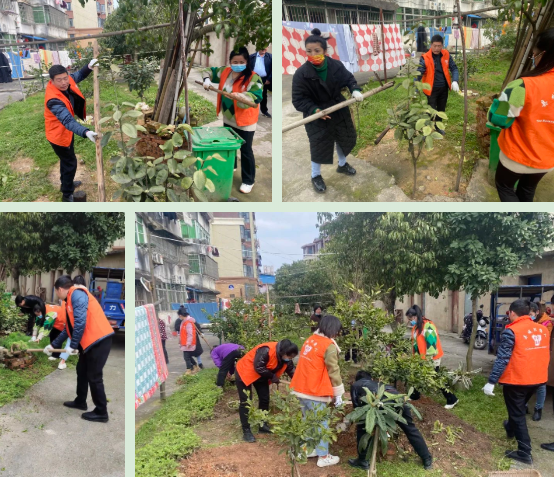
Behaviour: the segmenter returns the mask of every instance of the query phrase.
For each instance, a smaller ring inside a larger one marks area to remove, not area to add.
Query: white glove
[[[364,98],[361,92],[357,90],[355,90],[354,92],[353,90],[352,97],[358,102],[362,102]]]
[[[203,82],[203,86],[205,90],[209,90],[212,85],[212,83],[209,78],[205,78]]]
[[[98,65],[98,59],[92,59],[89,63],[88,65],[89,69],[92,69],[93,67]]]
[[[78,349],[68,348],[70,349],[66,349],[67,354],[70,356],[75,356],[79,354],[79,353]]]
[[[458,93],[460,89],[459,90],[459,86],[458,82],[454,81],[453,83],[452,81],[451,87],[452,91]]]
[[[41,332],[36,339],[35,341],[38,342],[40,342],[44,336],[43,335]]]
[[[86,137],[91,141],[94,143],[96,143],[96,138],[97,140],[98,135],[96,132],[92,131],[88,131],[86,134]]]
[[[341,396],[337,396],[335,397],[335,401],[334,403],[335,407],[338,407],[342,405],[343,403],[342,397]]]
[[[51,356],[53,352],[54,348],[50,345],[47,345],[44,349],[43,351],[46,355]]]
[[[496,395],[493,393],[494,389],[494,384],[488,383],[481,389],[483,390],[485,395],[494,396]]]

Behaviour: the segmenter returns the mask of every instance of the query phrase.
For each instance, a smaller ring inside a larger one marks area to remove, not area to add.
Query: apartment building
[[[67,9],[66,13],[69,18],[70,27],[68,33],[70,38],[86,35],[94,35],[102,32],[107,16],[114,11],[113,0],[97,0],[95,1],[89,0],[83,8],[78,0],[70,0],[66,1]],[[82,43],[86,43],[84,40]]]
[[[258,291],[258,282],[260,275],[261,262],[255,217],[255,212],[227,212],[225,213],[213,213],[214,218],[211,227],[212,244],[217,248],[219,256],[215,258],[219,267],[219,278],[216,282],[216,287],[220,294],[219,297],[228,299],[241,298],[246,300],[254,298]]]
[[[319,255],[323,249],[325,245],[329,240],[328,238],[317,238],[312,241],[314,242],[301,246],[303,254],[303,260],[310,260],[317,259]]]

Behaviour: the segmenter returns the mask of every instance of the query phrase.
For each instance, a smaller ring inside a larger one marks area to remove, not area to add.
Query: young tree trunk
[[[472,299],[472,322],[473,324],[472,333],[470,338],[469,347],[466,358],[466,365],[467,371],[472,371],[473,369],[472,361],[472,357],[475,341],[477,330],[477,317],[476,317],[478,297],[474,296]]]
[[[395,304],[397,295],[396,293],[396,289],[392,287],[392,290],[384,295],[383,300],[385,306],[386,312],[390,314],[394,317]],[[391,326],[393,331],[397,329],[398,323],[394,319]]]
[[[417,159],[415,155],[415,149],[412,141],[410,141],[409,148],[410,154],[411,152],[413,167],[413,186],[412,199],[416,199],[415,198],[417,187]]]
[[[373,434],[373,445],[371,461],[369,470],[368,471],[368,477],[372,477],[377,474],[376,473],[376,462],[378,442],[377,435],[377,426]]]
[[[20,272],[19,268],[17,266],[13,266],[11,270],[11,274],[13,278],[14,282],[14,286],[15,294],[18,295],[20,294],[20,286],[19,282]]]

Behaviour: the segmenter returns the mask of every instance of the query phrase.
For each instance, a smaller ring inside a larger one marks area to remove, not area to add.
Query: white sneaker
[[[338,456],[333,456],[329,454],[325,457],[319,457],[317,464],[318,467],[323,467],[335,465],[339,463],[340,459]]]
[[[53,361],[57,360],[59,358],[56,358],[52,356],[51,355],[48,359],[48,360]]]
[[[245,194],[249,194],[251,191],[254,185],[254,184],[249,185],[242,183],[239,190],[243,193]]]
[[[452,404],[448,404],[444,406],[444,408],[449,410],[453,408],[459,403],[459,398],[457,401]]]
[[[307,458],[312,458],[317,457],[317,452],[315,448],[311,453],[307,455]]]
[[[66,363],[64,363],[60,362],[58,366],[58,369],[63,370],[61,369],[66,369],[67,366]]]

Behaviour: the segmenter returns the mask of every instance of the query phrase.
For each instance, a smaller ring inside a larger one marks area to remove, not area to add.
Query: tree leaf
[[[426,139],[425,138],[427,148],[430,150],[433,148],[433,138],[431,136],[427,136]]]
[[[219,153],[215,153],[209,157],[211,157],[211,158],[222,162],[226,162],[226,158],[225,160]]]
[[[135,196],[137,195],[141,195],[143,192],[143,188],[140,186],[136,184],[135,184],[130,187],[125,189],[125,192]]]
[[[134,110],[130,110],[125,113],[124,113],[122,117],[127,117],[136,118],[144,116],[142,115],[144,114],[140,111]]]
[[[172,202],[180,202],[179,197],[173,190],[173,189],[169,188],[171,189],[167,189],[167,195],[168,199]]]
[[[165,187],[161,185],[157,185],[150,187],[149,192],[153,194],[163,193],[165,191]]]
[[[109,141],[113,133],[112,131],[109,131],[104,134],[103,135],[100,142],[101,147],[104,148],[107,144]]]
[[[183,142],[183,140],[182,136],[178,133],[174,133],[172,137],[173,146],[178,147],[182,146]]]
[[[133,125],[129,123],[124,123],[122,126],[122,131],[128,136],[132,138],[136,138],[137,136],[137,131],[134,125]]]
[[[175,159],[169,159],[167,162],[168,168],[170,173],[172,174],[176,174],[178,173],[177,162]]]
[[[190,177],[186,177],[182,179],[181,183],[181,187],[185,190],[189,189],[192,185],[193,183],[193,179]]]
[[[114,181],[120,184],[125,184],[131,182],[132,180],[127,174],[121,173],[119,173],[112,176],[111,176]]]
[[[198,170],[194,172],[193,177],[194,182],[196,187],[200,190],[203,190],[205,186],[206,180],[206,176],[203,170]]]
[[[189,124],[183,123],[178,126],[177,129],[182,129],[190,133],[191,134],[193,134],[193,129]]]
[[[135,104],[128,102],[123,102],[120,104],[128,106],[135,108],[136,106]]]
[[[215,192],[215,186],[213,182],[208,178],[206,180],[205,186],[208,191],[212,193]]]
[[[140,125],[135,125],[135,127],[138,131],[147,132],[146,128]]]
[[[442,112],[437,112],[437,116],[438,116],[443,119],[448,119],[448,115],[447,117],[446,113]]]
[[[113,64],[110,64],[110,69],[115,73],[120,73],[121,71],[120,67],[115,64],[111,63]]]
[[[424,118],[422,119],[418,119],[416,123],[415,129],[419,131],[420,130],[424,127],[427,121],[428,120]]]
[[[122,112],[119,110],[118,110],[113,114],[113,118],[115,122],[119,122],[122,116]]]
[[[437,131],[433,131],[431,135],[432,138],[435,139],[439,139],[439,140],[443,139],[443,138],[442,134],[438,133]]]
[[[445,124],[442,122],[438,121],[435,123],[438,128],[442,130],[446,129],[445,128]]]
[[[425,126],[422,131],[424,136],[429,136],[432,132],[432,128],[429,126]]]
[[[101,125],[108,121],[112,119],[112,117],[108,117],[110,116],[102,118],[101,118],[98,124]]]
[[[199,201],[206,202],[208,201],[207,198],[203,192],[195,187],[192,188],[194,194]]]
[[[168,170],[164,168],[159,171],[156,176],[156,184],[158,185],[162,185],[167,180],[168,176]]]
[[[179,150],[175,152],[174,157],[177,159],[184,159],[192,154],[192,151],[184,150]]]
[[[215,175],[218,176],[217,172],[214,170],[212,166],[209,166],[205,168],[205,170],[209,170],[211,172]]]

